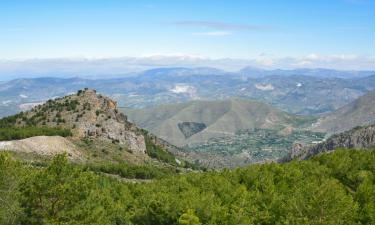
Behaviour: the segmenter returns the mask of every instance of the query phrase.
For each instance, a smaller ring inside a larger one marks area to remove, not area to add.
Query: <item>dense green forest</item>
[[[350,150],[338,150],[333,153],[316,156],[310,160],[283,164],[270,163],[229,170],[206,172],[194,172],[176,175],[163,176],[146,183],[129,183],[118,179],[105,176],[83,167],[68,163],[64,156],[57,156],[47,167],[38,167],[16,161],[7,153],[0,154],[0,224],[153,224],[241,224],[245,225],[256,224],[375,224],[375,150],[362,151]]]

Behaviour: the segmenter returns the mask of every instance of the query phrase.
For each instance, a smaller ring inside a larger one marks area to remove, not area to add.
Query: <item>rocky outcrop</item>
[[[118,111],[116,102],[108,98],[98,94],[93,90],[86,89],[75,94],[61,98],[47,101],[45,104],[37,106],[30,111],[24,113],[17,122],[18,126],[29,125],[26,123],[36,123],[32,125],[41,126],[60,127],[70,129],[73,134],[73,139],[92,138],[106,140],[126,146],[130,150],[135,153],[146,154],[146,149],[145,138],[135,125],[127,121],[127,117]]]
[[[338,148],[361,149],[366,149],[375,147],[375,124],[371,126],[361,127],[357,127],[353,129],[343,133],[334,135],[329,138],[325,141],[312,146],[307,147],[297,146],[293,148],[287,157],[281,160],[282,162],[289,161],[295,159],[302,160],[307,159],[311,157],[320,153],[328,152],[333,151]]]

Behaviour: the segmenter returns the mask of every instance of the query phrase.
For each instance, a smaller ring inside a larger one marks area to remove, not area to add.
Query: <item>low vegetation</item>
[[[0,141],[17,140],[31,137],[36,136],[60,136],[65,137],[73,135],[70,130],[58,127],[36,126],[37,123],[44,119],[45,116],[39,113],[38,113],[33,116],[29,118],[24,115],[26,114],[22,112],[12,116],[5,117],[0,120]],[[17,124],[21,121],[24,124],[22,125]]]
[[[36,136],[58,136],[67,137],[72,135],[71,131],[66,129],[59,128],[43,127],[6,127],[4,128],[0,128],[0,141],[16,140],[23,139]]]
[[[140,130],[144,136],[145,140],[146,148],[146,153],[152,158],[154,158],[160,161],[168,163],[174,165],[176,164],[176,160],[174,155],[171,153],[166,151],[159,146],[155,144],[150,136],[146,130]]]
[[[0,224],[137,224],[231,224],[320,224],[324,225],[351,224],[375,224],[375,150],[362,151],[350,150],[339,150],[329,154],[320,155],[306,161],[295,161],[284,164],[272,163],[216,172],[192,173],[170,176],[147,183],[128,183],[117,179],[94,173],[79,166],[69,164],[64,156],[58,156],[46,167],[36,167],[13,160],[9,154],[0,153]]]

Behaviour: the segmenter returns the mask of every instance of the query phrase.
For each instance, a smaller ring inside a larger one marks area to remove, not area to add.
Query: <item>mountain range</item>
[[[371,91],[350,103],[328,114],[318,117],[293,115],[266,104],[252,100],[240,99],[234,99],[210,101],[193,101],[185,103],[164,105],[140,109],[121,108],[131,121],[148,130],[171,143],[184,149],[187,157],[204,165],[214,167],[231,167],[280,158],[284,157],[295,146],[311,146],[322,141],[333,134],[344,132],[358,126],[365,126],[375,124],[375,91]]]
[[[47,101],[23,112],[0,120],[0,137],[7,141],[0,142],[0,149],[15,151],[23,157],[49,156],[64,152],[73,160],[90,162],[99,161],[138,163],[142,164],[153,160],[175,166],[200,165],[211,168],[236,167],[258,162],[273,161],[286,157],[291,149],[294,156],[301,155],[302,159],[320,152],[329,151],[339,147],[372,147],[373,135],[367,133],[373,130],[372,126],[336,134],[325,141],[324,137],[347,130],[355,126],[371,125],[375,123],[373,103],[374,99],[374,92],[370,92],[351,103],[335,111],[321,117],[293,115],[261,102],[246,99],[234,98],[226,100],[204,101],[192,101],[184,103],[164,105],[142,109],[118,108],[117,102],[90,89],[85,89],[67,96]],[[22,136],[23,140],[8,140]],[[59,136],[52,136],[43,134],[53,134]]]
[[[323,139],[324,133],[311,132],[307,129],[318,119],[310,116],[298,116],[282,111],[267,104],[252,100],[240,99],[229,99],[227,100],[205,101],[193,101],[185,103],[165,105],[142,109],[121,108],[122,112],[128,116],[129,120],[141,127],[150,131],[159,137],[183,149],[186,154],[184,156],[190,160],[206,166],[215,168],[232,167],[270,160],[275,160],[286,155],[296,141],[306,144],[311,144]]]
[[[240,131],[260,129],[282,130],[286,132],[290,132],[294,129],[309,125],[315,119],[310,117],[297,116],[286,113],[264,103],[242,99],[231,99],[227,100],[207,101],[194,101],[185,103],[170,105],[164,105],[156,107],[141,109],[121,109],[129,118],[133,122],[162,138],[177,146],[193,145],[199,143],[203,143],[212,138],[234,135]]]
[[[66,79],[58,78],[41,78],[17,79],[0,83],[0,116],[10,115],[44,102],[52,98],[64,96],[86,87],[92,88],[114,99],[121,107],[142,108],[164,104],[188,102],[194,100],[219,100],[237,97],[261,101],[272,105],[290,113],[305,115],[318,115],[331,112],[351,102],[369,91],[374,90],[375,84],[375,75],[371,72],[347,72],[324,70],[295,70],[286,72],[282,70],[277,70],[260,75],[252,72],[247,72],[249,68],[239,72],[227,72],[216,69],[203,67],[205,68],[164,68],[154,69],[121,78],[97,79],[70,78]],[[316,75],[321,72],[328,75]],[[348,73],[353,75],[344,75]]]

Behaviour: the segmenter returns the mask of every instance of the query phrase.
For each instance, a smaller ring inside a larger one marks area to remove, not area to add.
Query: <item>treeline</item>
[[[71,136],[72,134],[70,130],[66,129],[59,128],[43,127],[37,127],[31,126],[29,127],[0,127],[0,141],[17,140],[31,137],[36,136],[60,136],[64,137]]]
[[[272,163],[218,172],[192,173],[170,176],[147,183],[135,184],[123,182],[117,179],[99,175],[68,163],[64,156],[57,156],[50,165],[44,168],[31,167],[19,163],[6,154],[0,154],[0,224],[124,224],[158,225],[167,224],[241,224],[245,225],[258,224],[266,225],[277,224],[314,224],[328,225],[351,224],[375,224],[375,150],[362,151],[350,150],[339,150],[333,153],[318,156],[306,161],[281,164]]]

